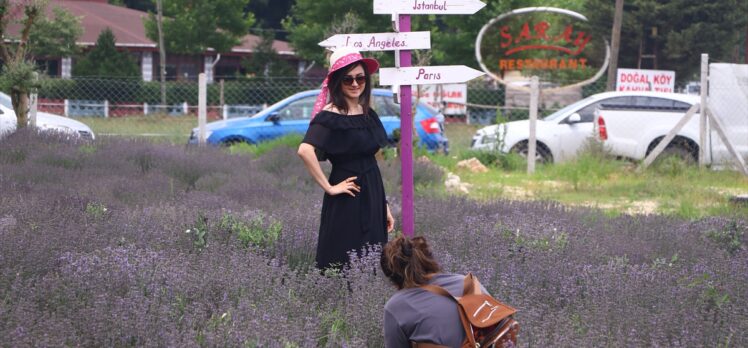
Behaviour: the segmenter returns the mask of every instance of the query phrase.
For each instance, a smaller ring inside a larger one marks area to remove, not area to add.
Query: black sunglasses
[[[349,75],[347,75],[342,78],[342,83],[347,86],[348,86],[352,85],[354,80],[355,80],[358,85],[362,85],[365,84],[366,80],[366,76],[364,75],[359,75],[355,77],[355,78]]]

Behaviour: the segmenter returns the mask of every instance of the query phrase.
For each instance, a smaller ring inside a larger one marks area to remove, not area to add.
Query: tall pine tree
[[[79,76],[136,77],[140,76],[140,72],[134,59],[126,52],[121,52],[117,50],[115,45],[116,39],[111,29],[108,28],[101,32],[97,40],[95,47],[90,51],[81,59],[77,61],[73,68],[73,76]]]

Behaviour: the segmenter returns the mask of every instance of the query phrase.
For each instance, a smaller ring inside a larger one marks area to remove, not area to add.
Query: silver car
[[[39,129],[45,131],[54,131],[77,136],[83,139],[88,139],[92,140],[96,137],[90,127],[81,122],[65,117],[45,112],[37,112],[37,119],[36,124]],[[11,98],[7,94],[0,92],[0,136],[12,133],[16,130],[17,122],[17,118],[12,106]]]

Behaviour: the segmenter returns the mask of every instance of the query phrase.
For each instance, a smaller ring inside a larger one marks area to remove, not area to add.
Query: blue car
[[[206,134],[207,143],[217,145],[228,145],[241,142],[255,144],[293,133],[305,134],[308,128],[314,104],[320,90],[311,90],[298,93],[274,104],[253,116],[212,122],[207,124]],[[444,116],[437,110],[423,103],[418,103],[414,117],[416,131],[418,135],[419,145],[431,151],[440,151],[446,153],[448,149],[448,140],[444,134]],[[390,90],[382,89],[372,89],[372,107],[378,113],[390,140],[394,143],[400,127],[400,106],[393,101],[393,94]],[[188,142],[195,145],[197,141],[198,128],[194,128]]]

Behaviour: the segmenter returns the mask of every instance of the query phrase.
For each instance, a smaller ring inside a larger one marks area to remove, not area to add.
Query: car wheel
[[[698,159],[694,157],[693,153],[687,149],[679,146],[672,146],[663,150],[661,154],[657,157],[656,162],[661,162],[666,161],[670,158],[678,159],[688,165],[694,165],[698,163]]]
[[[535,157],[536,163],[542,163],[544,164],[553,162],[553,158],[551,153],[549,149],[541,142],[537,142],[536,151]],[[529,142],[523,141],[514,146],[510,151],[511,153],[515,153],[519,155],[523,158],[527,159],[529,148]]]
[[[698,145],[692,140],[677,136],[668,145],[656,159],[658,161],[670,157],[678,158],[687,164],[698,164],[699,149]],[[646,155],[648,156],[651,152],[659,143],[662,139],[662,137],[652,142],[647,149]]]

